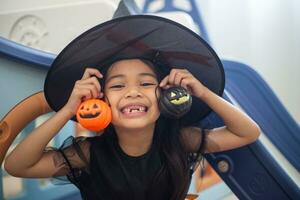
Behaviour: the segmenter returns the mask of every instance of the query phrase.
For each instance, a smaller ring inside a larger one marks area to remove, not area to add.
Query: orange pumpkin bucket
[[[91,131],[99,132],[108,126],[112,119],[112,116],[110,107],[103,101],[98,99],[90,99],[83,102],[82,102],[77,111],[77,112],[76,116],[79,123],[85,128]]]

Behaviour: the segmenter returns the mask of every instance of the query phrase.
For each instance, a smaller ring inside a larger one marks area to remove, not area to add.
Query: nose
[[[129,88],[125,95],[126,98],[135,98],[143,96],[142,95],[139,90],[135,87],[131,87],[133,88]]]

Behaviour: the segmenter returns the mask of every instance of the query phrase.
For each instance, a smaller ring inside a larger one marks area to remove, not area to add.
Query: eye
[[[125,86],[123,85],[112,85],[112,86],[108,88],[121,88]]]
[[[141,86],[147,86],[156,85],[156,84],[148,82],[144,83],[141,83]]]

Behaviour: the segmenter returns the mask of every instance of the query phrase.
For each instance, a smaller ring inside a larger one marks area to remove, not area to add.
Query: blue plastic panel
[[[300,142],[300,127],[287,111],[271,89],[267,84],[253,69],[246,65],[236,62],[224,60],[223,64],[225,68],[226,80],[226,90],[233,95],[238,104],[259,124],[262,130],[266,135],[295,167],[300,172],[300,150],[299,146]]]
[[[279,165],[270,154],[265,146],[259,141],[250,145],[234,150],[212,154],[208,154],[206,158],[239,199],[253,199],[257,200],[274,199],[278,199],[282,200],[289,199],[300,199],[300,192],[299,188]],[[299,149],[295,145],[299,143],[295,137],[299,131],[299,127],[287,112],[271,90],[258,74],[247,66],[243,64],[231,61],[223,61],[226,75],[226,93],[230,94],[239,105],[243,109],[259,124],[263,132],[287,158],[290,158],[290,162],[297,168],[299,164]],[[213,113],[202,123],[211,128],[223,125],[222,120],[215,114]],[[228,171],[222,173],[217,164],[222,164],[222,160],[229,165]],[[224,94],[224,98],[230,101],[229,97]]]

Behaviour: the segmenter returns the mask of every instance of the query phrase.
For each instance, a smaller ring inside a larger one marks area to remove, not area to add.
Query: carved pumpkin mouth
[[[188,100],[189,102],[190,95],[186,95],[179,98],[175,99],[174,99],[170,101],[172,104],[179,105],[187,102]]]
[[[100,112],[96,112],[96,114],[80,114],[80,117],[83,118],[95,118],[99,116],[100,114]]]

